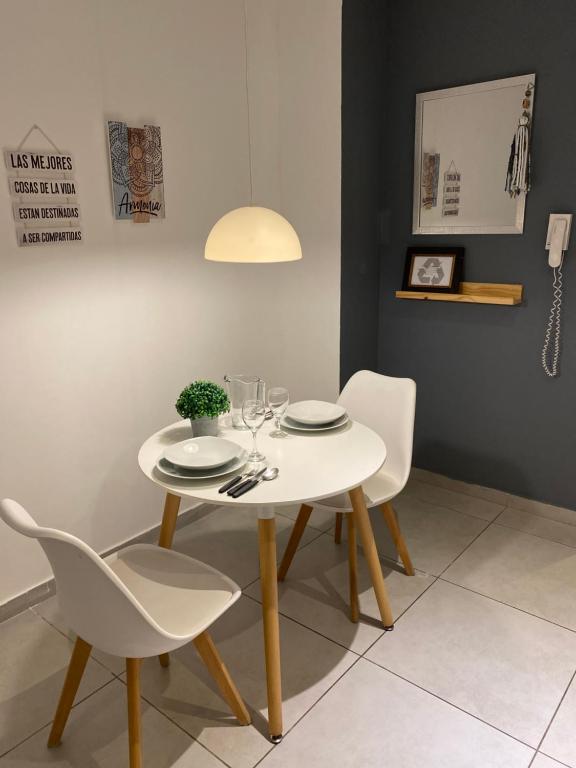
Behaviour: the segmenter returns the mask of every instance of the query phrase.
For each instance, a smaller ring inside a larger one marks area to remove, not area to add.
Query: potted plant
[[[217,435],[218,431],[218,416],[228,411],[230,406],[228,397],[224,389],[213,382],[198,379],[186,387],[179,396],[175,407],[181,417],[190,419],[194,436]]]

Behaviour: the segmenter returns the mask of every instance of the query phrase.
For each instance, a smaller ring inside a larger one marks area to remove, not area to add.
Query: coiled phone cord
[[[562,262],[559,266],[554,268],[554,276],[553,285],[554,291],[552,304],[548,323],[545,334],[544,345],[542,351],[542,365],[545,372],[549,377],[556,377],[558,372],[558,365],[560,350],[561,313],[562,301]],[[552,355],[551,366],[549,366],[550,353]],[[551,351],[550,348],[551,341],[553,346]]]

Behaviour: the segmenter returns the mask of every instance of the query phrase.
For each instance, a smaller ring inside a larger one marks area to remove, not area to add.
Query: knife
[[[218,493],[223,493],[227,491],[242,481],[254,476],[255,472],[256,471],[252,470],[244,474],[238,475],[233,478],[218,489]]]
[[[256,473],[251,477],[238,485],[234,486],[230,491],[229,489],[226,495],[233,496],[235,499],[237,491],[244,489],[253,482],[259,478],[265,472],[267,467],[264,467]]]

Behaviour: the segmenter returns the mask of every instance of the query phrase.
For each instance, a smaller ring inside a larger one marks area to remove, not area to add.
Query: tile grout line
[[[444,577],[447,571],[478,539],[482,535],[493,525],[505,528],[508,528],[496,522],[508,507],[504,507],[494,520],[489,523],[464,549],[438,576],[437,579],[469,591],[508,607],[566,630],[574,633],[576,630],[558,623],[546,618],[530,612],[519,607],[503,601],[463,585]],[[535,536],[533,537],[548,541],[550,540]],[[510,530],[518,530],[516,529],[509,529]]]
[[[439,581],[439,577],[436,576],[432,582],[425,588],[423,592],[419,595],[398,615],[394,621],[394,629],[396,624],[427,592]],[[378,642],[384,638],[382,637],[388,634],[385,630],[379,637],[375,639],[361,655],[362,658],[367,658],[366,655],[374,646]]]
[[[444,504],[432,502],[414,495],[409,492],[406,492],[405,496],[425,504],[431,506],[457,513],[477,520],[481,520],[489,524],[490,524],[508,507],[505,505],[496,504],[495,502],[486,502],[489,503],[494,504],[494,506],[502,507],[493,519],[487,521],[486,517],[482,517]],[[483,499],[479,499],[477,500],[487,501]],[[473,499],[478,497],[469,497]]]
[[[412,681],[389,668],[369,658],[365,658],[365,661],[391,674],[412,686],[444,703],[450,707],[482,723],[488,727],[525,746],[532,750],[536,749],[526,742],[496,726],[491,723],[453,703],[435,693]]]
[[[283,739],[296,728],[296,727],[343,678],[346,675],[350,672],[363,657],[358,656],[352,663],[320,696],[288,729],[283,735]],[[275,747],[281,745],[273,745],[267,753],[254,764],[253,768],[256,768],[270,753]]]
[[[198,744],[212,756],[216,758],[221,763],[228,768],[232,768],[229,763],[212,751],[206,746],[195,736],[189,732],[175,720],[153,703],[150,699],[146,698],[145,694],[141,693],[139,698],[143,701],[176,727],[187,736],[192,739],[192,741]],[[119,678],[120,682],[126,687],[125,681]]]
[[[415,477],[414,478],[417,482],[451,493],[459,493],[467,497],[483,501],[503,507],[498,516],[506,509],[510,509],[516,512],[527,514],[542,520],[546,520],[570,526],[576,528],[576,510],[558,506],[547,502],[542,502],[525,497],[505,492],[507,498],[506,502],[496,502],[479,495],[463,490],[457,491],[445,486]],[[529,502],[533,502],[557,509],[566,510],[574,513],[575,523],[568,522],[551,517],[513,505],[510,501],[515,498],[522,499]],[[467,484],[465,481],[455,481],[451,478],[446,478],[452,482],[461,482]],[[499,491],[499,489],[493,489],[486,486],[477,486],[479,487]],[[412,470],[420,468],[412,468]]]
[[[557,541],[519,528],[515,528],[509,525],[504,524],[500,522],[498,524],[495,519],[494,523],[499,527],[504,528],[508,530],[513,530],[528,536],[551,543],[566,547],[570,549],[576,549],[576,545],[567,544],[563,542]],[[537,518],[540,519],[545,520],[548,518]],[[506,507],[505,509],[514,509],[512,508]],[[555,521],[549,520],[551,522],[559,522]],[[529,513],[522,513],[525,514],[531,514]]]
[[[351,653],[360,658],[362,655],[357,652],[352,650],[348,647],[328,636],[323,634],[317,630],[284,613],[280,609],[278,612],[280,616],[315,634],[345,650],[350,653]],[[254,602],[261,607],[262,603],[256,598],[247,594],[242,595]],[[382,634],[384,634],[384,630],[382,628]]]
[[[549,755],[541,751],[535,753],[532,761],[528,767],[532,766],[533,762],[539,754],[551,760],[564,768],[573,768],[575,767],[556,759],[558,758],[553,758]]]
[[[63,631],[57,626],[53,624],[45,617],[35,611],[33,606],[32,608],[26,609],[32,611],[35,615],[56,631],[69,642],[73,643],[76,641]],[[124,673],[117,674],[102,662],[95,658],[91,650],[89,659],[96,663],[116,679],[120,679],[120,675]],[[51,596],[55,598],[55,595]]]
[[[410,474],[415,470],[418,471],[428,472],[437,476],[445,478],[451,483],[458,483],[467,486],[471,485],[491,491],[504,494],[507,500],[514,494],[487,486],[482,486],[476,483],[472,484],[465,481],[457,480],[444,475],[417,467],[411,467]],[[444,485],[439,484],[414,476],[413,479],[417,481],[433,487],[448,491],[452,493],[460,493],[466,496],[497,504],[498,503],[479,495],[471,493],[467,490],[459,490],[457,491]],[[508,505],[507,501],[505,505]]]
[[[28,741],[53,723],[53,718],[52,718],[5,752],[0,753],[0,759],[1,759]],[[97,693],[101,691],[106,687],[117,680],[119,679],[114,676],[113,678],[107,681],[86,695],[74,701],[71,711]]]
[[[296,554],[320,538],[320,536],[324,535],[324,532],[314,529],[318,534],[307,542],[299,546],[295,554]],[[260,580],[260,573],[256,578],[249,582],[245,585],[241,587],[241,592],[244,596],[244,590],[246,590],[252,586],[258,581]]]
[[[441,578],[444,573],[461,557],[467,552],[470,547],[494,524],[491,520],[487,524],[464,548],[436,577]]]
[[[505,606],[542,621],[572,633],[576,633],[576,629],[563,625],[514,605],[510,603],[507,603],[491,596],[455,582],[441,576],[437,579],[443,582],[460,588],[483,597],[499,604]]]
[[[535,754],[528,768],[531,766],[538,753],[559,710],[567,694],[570,687],[576,676],[576,669],[572,675],[569,681],[567,686],[562,695],[547,726],[541,739],[537,746]]]

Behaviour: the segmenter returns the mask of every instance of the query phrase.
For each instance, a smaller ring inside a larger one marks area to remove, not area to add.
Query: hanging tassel
[[[512,198],[525,194],[530,190],[531,174],[530,141],[531,117],[531,101],[533,97],[534,83],[528,83],[522,102],[523,111],[518,122],[518,127],[512,142],[508,165],[505,189]]]
[[[530,120],[528,112],[524,112],[519,121],[518,127],[511,146],[511,150],[509,159],[505,189],[511,197],[516,197],[522,193],[527,193],[530,189]]]

